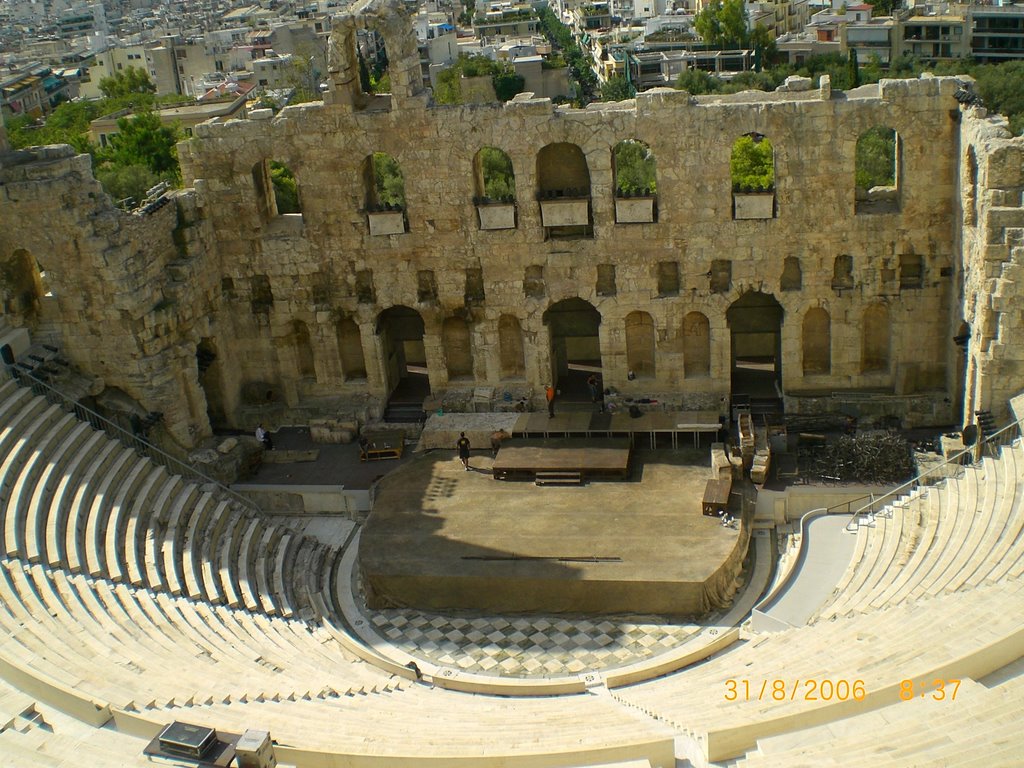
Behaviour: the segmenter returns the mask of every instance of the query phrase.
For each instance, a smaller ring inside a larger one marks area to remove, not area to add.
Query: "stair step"
[[[562,472],[550,471],[539,471],[535,473],[535,485],[539,486],[552,485],[583,485],[582,473],[577,471],[576,472],[566,471]]]

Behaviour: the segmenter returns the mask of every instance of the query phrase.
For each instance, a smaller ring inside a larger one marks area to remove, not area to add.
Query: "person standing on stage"
[[[600,392],[598,379],[595,373],[591,373],[587,380],[587,384],[591,397],[592,403],[597,403]]]
[[[553,418],[555,414],[554,407],[555,393],[554,385],[548,384],[545,389],[546,398],[548,407],[549,418]]]
[[[465,468],[465,471],[469,471],[470,441],[462,431],[456,445],[458,452],[459,459],[461,460]]]

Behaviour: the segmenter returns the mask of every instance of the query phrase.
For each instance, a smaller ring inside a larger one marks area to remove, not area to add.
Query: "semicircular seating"
[[[873,755],[871,741],[853,731],[892,722],[893,734],[906,734],[915,759],[960,760],[960,751],[914,728],[923,719],[969,735],[969,721],[898,701],[901,680],[940,675],[962,679],[965,701],[985,712],[1019,700],[1019,686],[988,693],[975,681],[1020,659],[1024,633],[1017,619],[1024,608],[1024,485],[1019,481],[1024,459],[1019,441],[976,469],[910,496],[859,534],[857,553],[840,589],[815,623],[771,635],[750,635],[701,664],[649,681],[611,690],[598,685],[581,694],[544,697],[489,695],[485,680],[475,695],[411,682],[356,658],[334,606],[340,552],[258,514],[210,485],[199,486],[167,472],[45,401],[9,383],[0,386],[0,630],[0,676],[37,692],[28,698],[66,697],[68,712],[86,702],[83,730],[110,717],[113,728],[146,735],[175,718],[235,732],[251,727],[271,730],[281,762],[323,764],[351,759],[367,765],[492,761],[506,764],[582,765],[637,759],[666,768],[683,756],[697,765],[738,758],[765,766],[804,758],[791,733],[815,726],[857,754]],[[807,681],[861,681],[865,701],[859,704],[807,698]],[[754,695],[739,701],[727,697],[728,681],[743,681]],[[107,755],[85,735],[79,737],[100,768]],[[22,755],[26,742],[0,730],[0,751],[9,740]],[[1024,737],[1012,732],[999,749],[1024,749]],[[770,692],[783,685],[785,700],[760,696],[762,681]],[[65,749],[65,736],[54,734],[54,750]]]

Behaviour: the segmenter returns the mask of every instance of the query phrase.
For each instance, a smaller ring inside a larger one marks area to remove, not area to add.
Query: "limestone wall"
[[[271,120],[205,124],[180,149],[185,180],[194,185],[215,233],[215,258],[230,291],[222,293],[214,334],[230,342],[223,358],[238,382],[270,380],[290,400],[365,391],[384,397],[389,389],[377,316],[391,306],[410,306],[423,317],[427,364],[435,391],[449,384],[442,330],[446,318],[463,318],[471,331],[474,382],[502,386],[497,326],[502,315],[513,315],[521,324],[526,355],[525,382],[538,388],[551,376],[552,360],[544,312],[561,299],[580,297],[601,313],[600,348],[606,382],[628,391],[672,391],[686,403],[704,405],[729,392],[730,334],[725,311],[750,290],[772,294],[786,311],[782,325],[783,387],[791,391],[878,387],[898,394],[947,389],[953,347],[949,333],[957,163],[957,124],[952,79],[928,78],[917,81],[887,81],[846,94],[828,90],[693,98],[681,91],[641,93],[636,100],[582,110],[554,108],[547,99],[465,107],[430,107],[418,100],[360,109],[336,102],[288,108]],[[554,240],[542,225],[536,159],[542,146],[565,142],[580,147],[589,169],[592,237]],[[900,212],[855,216],[854,164],[857,136],[875,125],[891,126],[900,134]],[[776,217],[768,220],[733,220],[729,160],[734,139],[751,131],[768,136],[775,148]],[[657,223],[617,225],[614,214],[612,148],[624,138],[647,142],[657,159]],[[511,157],[516,177],[517,228],[481,231],[475,210],[474,155],[484,146],[499,147]],[[363,163],[375,151],[387,152],[401,164],[405,182],[407,233],[385,236],[369,234]],[[303,216],[269,217],[252,170],[269,158],[286,164],[297,176]],[[655,379],[627,382],[625,317],[636,310],[652,315],[656,339]],[[802,319],[813,306],[826,309],[831,321],[831,370],[825,374],[803,375]],[[882,371],[862,371],[864,310],[877,302],[886,306],[891,327],[890,362]],[[683,317],[695,310],[710,320],[711,375],[685,378]],[[366,363],[366,380],[344,381],[335,326],[343,316],[358,323]],[[308,328],[316,375],[297,376],[296,320]],[[918,288],[900,287],[900,257],[919,258],[924,272]],[[800,287],[783,291],[780,284],[787,256],[799,259]],[[467,270],[482,270],[485,297],[466,302]],[[677,265],[679,289],[665,293],[657,280],[662,263]],[[598,290],[598,267],[614,267],[614,296]],[[849,280],[833,288],[836,257],[852,258]],[[422,299],[420,273],[431,271],[437,295]],[[269,283],[272,302],[253,300]]]
[[[1024,212],[1024,137],[1011,138],[1004,117],[988,117],[982,108],[966,112],[960,156],[962,215],[962,320],[967,324],[956,332],[970,335],[964,355],[965,374],[964,421],[970,423],[976,410],[990,410],[1000,424],[1010,418],[1009,399],[1024,388]]]
[[[112,386],[120,387],[149,410],[164,411],[167,427],[177,441],[187,446],[209,431],[204,394],[197,381],[193,328],[209,315],[211,297],[199,268],[204,249],[187,222],[198,214],[189,194],[148,216],[126,214],[117,209],[92,176],[89,155],[76,155],[70,146],[56,146],[15,153],[0,159],[0,255],[5,275],[22,272],[19,285],[31,284],[31,298],[4,296],[4,311],[13,323],[28,325],[43,338],[52,338],[73,363]]]

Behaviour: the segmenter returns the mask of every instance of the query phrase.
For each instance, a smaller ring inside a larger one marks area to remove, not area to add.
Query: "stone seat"
[[[44,484],[51,477],[54,470],[60,468],[64,460],[77,445],[92,433],[88,425],[77,421],[70,415],[66,415],[33,439],[33,446],[11,481],[8,492],[6,480],[3,499],[5,506],[4,534],[5,548],[8,555],[27,558],[29,546],[27,540],[29,533],[26,529],[31,508],[30,504],[35,494],[37,480],[42,474]],[[31,529],[33,540],[31,549],[36,550],[35,531],[35,516],[33,513]]]
[[[155,466],[149,462],[143,462],[139,474],[134,476],[129,483],[123,484],[114,500],[106,533],[104,546],[107,574],[114,580],[127,580],[128,571],[125,538],[130,518],[136,505],[147,503],[151,493],[156,485],[166,478],[166,471],[161,467]]]
[[[758,701],[762,680],[782,679],[788,695],[797,681],[830,679],[863,680],[868,700],[879,706],[896,702],[900,680],[934,678],[933,672],[956,668],[958,676],[982,676],[1018,658],[1024,632],[1015,616],[1024,605],[1024,583],[1006,582],[984,586],[969,593],[952,593],[871,613],[853,615],[752,639],[701,665],[678,674],[618,690],[615,697],[677,725],[691,735],[688,748],[710,761],[729,759],[751,748],[759,738],[845,717],[848,711],[830,702],[805,700],[802,694],[791,699]],[[726,700],[727,680],[749,678],[752,700]]]
[[[98,496],[97,489],[109,482],[110,476],[118,471],[122,463],[132,455],[116,442],[108,440],[104,445],[82,470],[83,475],[77,486],[70,508],[65,511],[59,504],[55,515],[52,509],[47,516],[46,530],[43,535],[46,544],[45,561],[52,565],[64,563],[74,572],[86,572],[88,568],[88,555],[85,534],[93,502]]]
[[[870,611],[907,601],[973,587],[1007,578],[1016,559],[1011,553],[1019,552],[1024,523],[1024,504],[1020,503],[1024,487],[1018,467],[1022,452],[1019,442],[1003,447],[997,455],[985,458],[980,468],[966,467],[956,476],[945,479],[940,485],[921,488],[921,493],[902,508],[893,509],[893,518],[901,516],[909,521],[901,535],[900,554],[891,567],[880,567],[880,559],[871,555],[879,549],[879,526],[859,528],[857,550],[830,603],[819,612],[818,621],[857,611]]]
[[[843,721],[809,728],[802,731],[759,740],[757,748],[736,763],[737,768],[781,768],[800,764],[822,766],[861,765],[901,767],[911,764],[955,766],[975,764],[981,766],[1012,765],[1024,749],[1024,734],[1017,726],[1018,714],[1024,707],[1024,685],[1017,679],[991,689],[970,679],[962,679],[955,700],[935,700],[929,696],[892,704],[879,710],[854,715]],[[978,744],[985,744],[986,748],[979,751]]]

